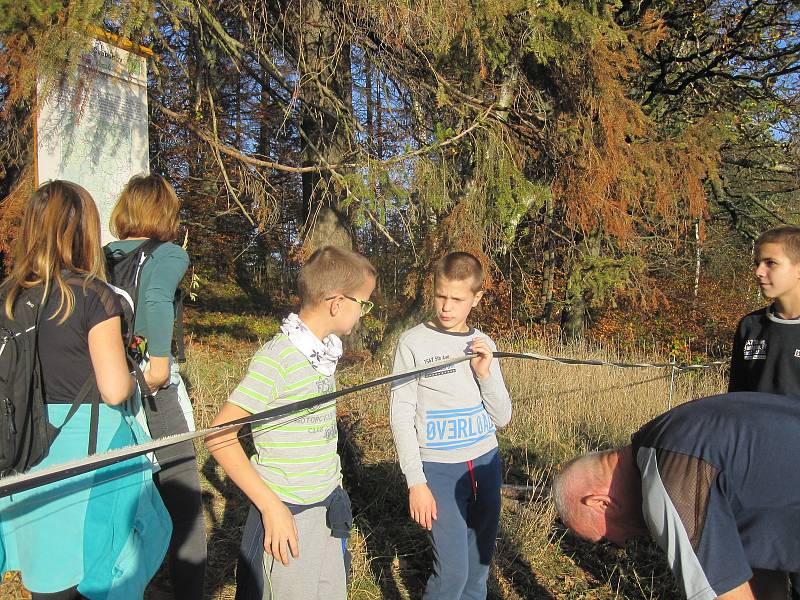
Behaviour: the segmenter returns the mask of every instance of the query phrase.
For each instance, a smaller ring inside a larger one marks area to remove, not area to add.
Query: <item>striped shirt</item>
[[[341,482],[341,467],[337,449],[336,400],[320,406],[292,413],[277,421],[252,426],[256,454],[251,457],[251,462],[265,483],[286,503],[305,505],[323,501]],[[262,347],[251,360],[247,374],[227,400],[252,414],[335,391],[335,379],[321,374],[314,369],[309,361],[289,340],[285,334],[279,333]]]

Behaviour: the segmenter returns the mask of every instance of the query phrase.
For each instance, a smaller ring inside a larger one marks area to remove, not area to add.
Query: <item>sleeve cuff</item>
[[[419,470],[414,470],[414,472],[405,473],[407,484],[408,489],[415,485],[427,483],[427,480],[421,467],[420,466]]]

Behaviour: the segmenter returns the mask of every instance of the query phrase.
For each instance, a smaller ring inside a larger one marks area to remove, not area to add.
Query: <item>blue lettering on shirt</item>
[[[450,450],[468,447],[477,443],[494,433],[497,429],[482,404],[470,408],[427,411],[425,428],[426,432],[426,448]]]

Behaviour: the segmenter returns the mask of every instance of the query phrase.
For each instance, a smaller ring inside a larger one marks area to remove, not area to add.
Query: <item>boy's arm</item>
[[[390,402],[390,423],[401,469],[406,478],[408,487],[427,482],[423,470],[415,423],[418,398],[418,377],[411,377],[397,382],[392,386]],[[393,368],[393,373],[398,373],[411,369],[416,366],[413,354],[409,348],[400,342],[396,350]]]
[[[208,449],[233,482],[240,488],[261,513],[265,531],[264,550],[285,565],[289,564],[289,551],[294,558],[299,556],[298,534],[292,514],[279,498],[263,481],[246,455],[238,438],[240,427],[209,435],[204,441]],[[249,415],[250,413],[236,405],[227,401],[211,425],[220,425]]]
[[[482,401],[487,412],[492,419],[496,427],[501,428],[508,424],[511,418],[512,410],[511,398],[506,388],[498,359],[491,358],[488,375],[475,369],[476,378],[480,391]],[[483,359],[496,351],[496,345],[488,338],[475,338],[472,343],[471,350],[480,356],[471,362]]]
[[[423,471],[415,422],[419,388],[417,376],[399,381],[392,386],[390,405],[390,423],[401,469],[406,478],[409,491],[409,512],[413,520],[429,531],[432,527],[432,521],[437,518],[437,510],[435,500],[427,485],[427,480]],[[393,373],[399,373],[413,368],[417,365],[412,351],[400,341],[396,351],[393,369]]]
[[[743,361],[744,341],[744,318],[738,323],[734,338],[729,373],[729,381],[728,392],[747,391],[745,373]]]

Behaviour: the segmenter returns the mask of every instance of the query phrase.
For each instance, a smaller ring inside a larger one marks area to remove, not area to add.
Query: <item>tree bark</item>
[[[298,34],[302,51],[298,56],[298,68],[303,88],[302,97],[305,103],[302,109],[301,133],[303,137],[302,158],[304,166],[344,163],[355,147],[352,125],[352,95],[351,46],[342,42],[343,37],[337,29],[334,15],[318,0],[304,0],[301,5]],[[356,247],[353,223],[342,203],[347,194],[333,172],[324,170],[302,174],[302,214],[304,225],[304,249],[307,256],[321,246],[331,245],[352,250]],[[357,324],[343,342],[348,351],[360,353],[366,351],[362,328]],[[347,175],[339,171],[338,176]]]
[[[544,324],[551,323],[553,316],[554,304],[553,299],[556,259],[555,247],[556,248],[554,229],[556,225],[557,216],[554,208],[555,200],[551,197],[547,199],[546,210],[546,221],[547,227],[545,231],[546,239],[541,294],[541,301],[543,310],[540,321]]]
[[[303,105],[301,126],[303,138],[302,157],[304,166],[342,163],[353,147],[353,137],[350,125],[352,110],[351,46],[341,42],[341,38],[337,33],[333,17],[319,0],[308,0],[303,2],[300,14],[298,33],[302,50],[298,66],[303,87],[302,98],[307,102]],[[304,246],[308,254],[322,245],[332,245],[354,249],[352,223],[347,213],[339,207],[346,194],[333,180],[334,174],[329,171],[302,173],[302,205],[305,237]],[[315,107],[325,108],[324,112]]]
[[[575,341],[583,337],[588,306],[587,270],[592,264],[591,259],[598,258],[600,254],[600,232],[595,230],[586,240],[586,255],[573,257],[567,282],[564,307],[561,316],[561,332],[564,339],[568,341]]]

